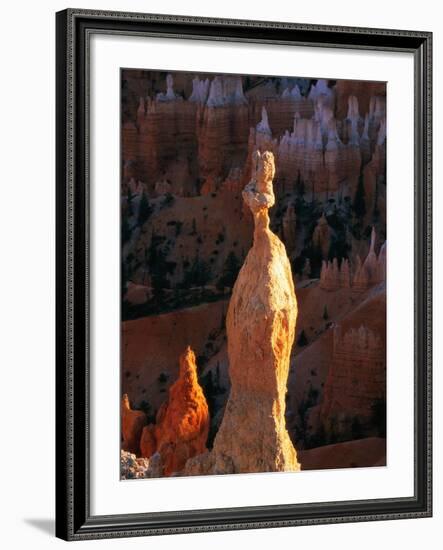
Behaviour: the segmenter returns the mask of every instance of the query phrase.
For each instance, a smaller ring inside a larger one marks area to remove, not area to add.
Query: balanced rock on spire
[[[296,452],[286,429],[285,416],[285,397],[291,350],[294,339],[297,310],[297,305],[290,265],[283,242],[270,230],[268,211],[275,203],[272,182],[275,171],[273,154],[267,151],[262,154],[256,151],[253,156],[252,179],[243,192],[243,199],[253,213],[255,227],[253,244],[241,269],[234,287],[227,315],[227,337],[231,390],[221,425],[215,439],[212,453],[188,461],[185,473],[238,473],[300,470]]]

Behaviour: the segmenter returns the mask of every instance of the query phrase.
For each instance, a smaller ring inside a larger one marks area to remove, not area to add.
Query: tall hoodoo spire
[[[273,153],[266,151],[261,154],[257,150],[253,156],[252,178],[243,191],[243,199],[252,211],[255,225],[254,241],[235,283],[226,319],[231,390],[222,423],[215,439],[212,453],[203,459],[206,463],[203,471],[210,473],[238,473],[276,471],[296,471],[300,469],[295,449],[286,430],[285,415],[285,397],[291,350],[294,339],[297,314],[297,305],[290,265],[283,242],[269,229],[269,210],[275,202],[272,181],[275,171]],[[202,471],[197,459],[186,464],[190,471]]]

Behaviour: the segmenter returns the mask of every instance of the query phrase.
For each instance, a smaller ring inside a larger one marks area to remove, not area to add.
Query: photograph
[[[128,480],[182,476],[265,473],[387,466],[386,320],[387,196],[386,145],[390,135],[386,123],[387,85],[382,81],[298,76],[202,73],[147,69],[120,68],[120,454],[120,480]]]

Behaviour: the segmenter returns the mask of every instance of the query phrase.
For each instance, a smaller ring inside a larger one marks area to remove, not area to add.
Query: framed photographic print
[[[431,516],[431,33],[69,9],[57,14],[57,415],[56,536],[69,540],[420,517]]]

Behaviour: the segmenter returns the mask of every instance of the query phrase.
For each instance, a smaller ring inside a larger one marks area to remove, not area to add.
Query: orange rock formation
[[[290,266],[284,245],[270,229],[268,211],[275,203],[272,182],[275,170],[273,153],[268,152],[256,152],[253,157],[252,179],[243,192],[243,197],[253,214],[255,226],[253,244],[241,269],[234,287],[227,315],[227,334],[231,390],[221,426],[215,439],[212,453],[187,464],[187,473],[238,473],[272,471],[297,471],[301,468],[297,461],[296,451],[288,435],[285,422],[285,397],[290,355],[294,337],[297,312],[297,306]]]
[[[122,448],[131,453],[138,453],[141,433],[147,421],[146,416],[142,411],[132,410],[130,406],[128,395],[124,394],[122,398],[121,409],[121,425],[123,442],[122,443]]]
[[[149,457],[156,452],[160,454],[164,475],[169,476],[182,470],[187,460],[192,457],[205,451],[209,427],[209,414],[206,399],[197,379],[197,371],[194,353],[189,346],[180,357],[179,362],[180,366],[179,379],[169,388],[169,398],[158,411],[155,426],[149,425],[144,427],[140,444],[142,456]]]

